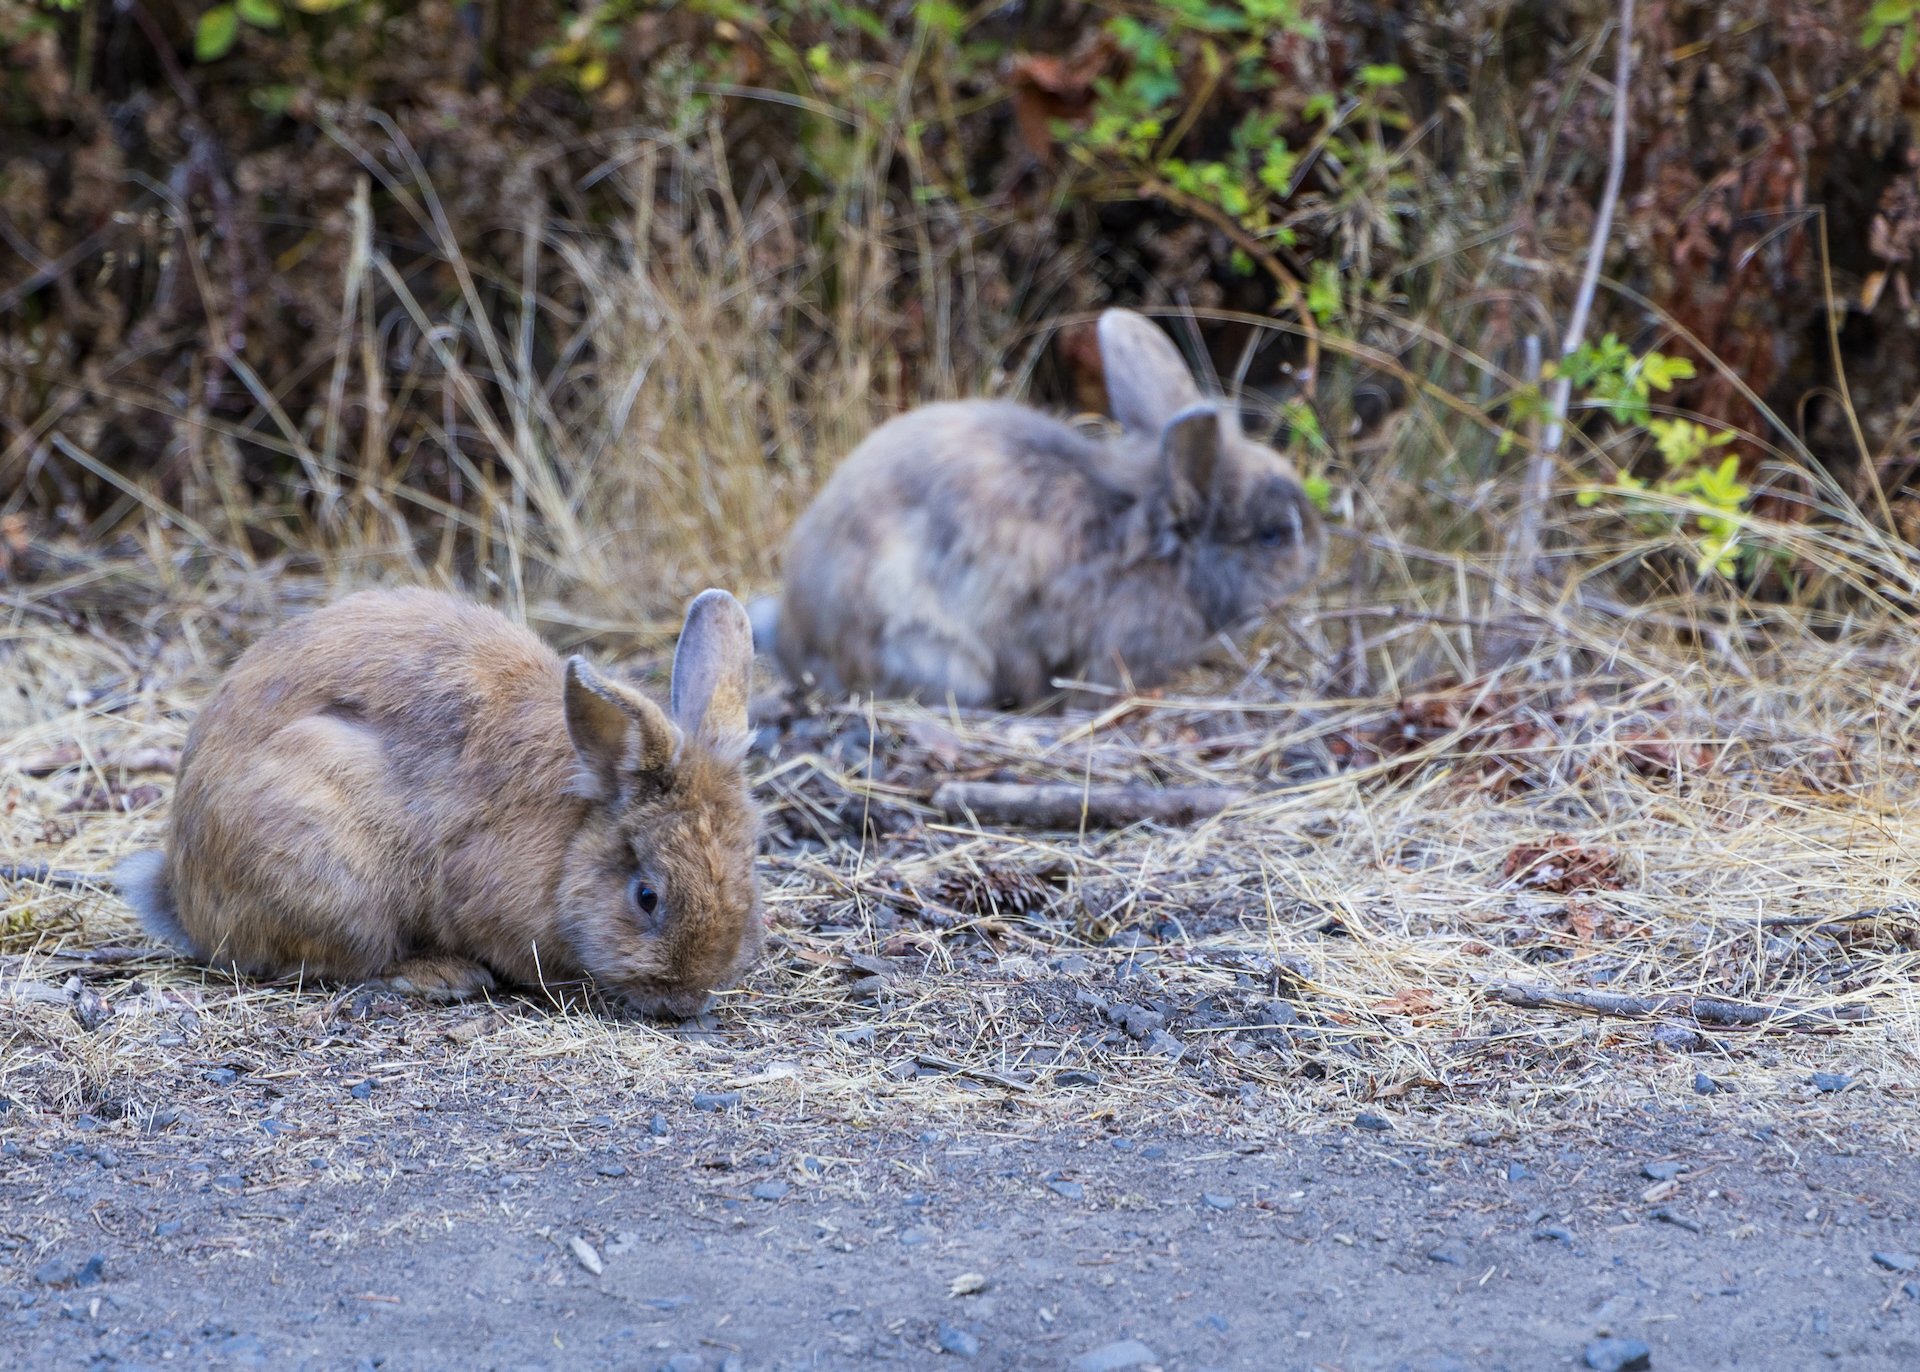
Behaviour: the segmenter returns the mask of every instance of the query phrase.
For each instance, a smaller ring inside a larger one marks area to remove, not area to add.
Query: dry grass
[[[383,1119],[566,1142],[580,1120],[639,1118],[694,1091],[733,1091],[771,1127],[983,1125],[1319,1131],[1378,1114],[1403,1138],[1588,1125],[1599,1115],[1678,1100],[1721,1116],[1910,1136],[1920,1062],[1920,884],[1913,875],[1919,712],[1907,605],[1917,587],[1908,556],[1776,436],[1760,478],[1795,517],[1750,526],[1794,573],[1794,594],[1762,601],[1689,578],[1685,542],[1570,503],[1549,535],[1557,576],[1524,594],[1497,575],[1511,501],[1492,415],[1513,378],[1453,340],[1473,334],[1440,314],[1407,324],[1372,320],[1367,345],[1326,338],[1329,433],[1369,376],[1392,375],[1407,404],[1330,462],[1347,537],[1318,597],[1165,698],[1067,718],[964,716],[887,704],[786,720],[756,753],[772,830],[764,881],[779,940],[766,965],[703,1023],[674,1031],[508,997],[493,1006],[433,1010],[333,988],[236,985],[174,962],[99,956],[142,940],[111,895],[16,881],[0,889],[0,1092],[66,1116],[297,1121],[273,1156],[294,1167]],[[519,307],[552,311],[566,366],[534,368],[517,319],[468,286],[461,328],[440,331],[396,277],[384,281],[420,326],[404,360],[374,357],[395,338],[363,309],[381,264],[357,251],[341,314],[334,409],[283,443],[303,495],[271,510],[272,556],[245,529],[265,519],[208,430],[176,508],[130,485],[155,514],[124,554],[49,554],[7,595],[0,663],[0,847],[9,859],[95,873],[161,832],[168,780],[123,769],[136,750],[173,749],[218,672],[263,626],[348,584],[391,579],[465,584],[564,641],[657,650],[687,592],[709,583],[764,588],[785,522],[837,454],[903,399],[1017,383],[1032,359],[1024,320],[1062,315],[1078,301],[1068,262],[958,306],[927,284],[925,368],[909,382],[895,364],[898,250],[932,233],[854,211],[832,252],[801,246],[777,189],[741,205],[711,180],[662,201],[648,177],[695,176],[683,152],[634,148],[635,216],[609,243],[529,223],[528,252],[563,258],[576,288]],[[940,823],[926,800],[954,776],[1247,786],[1259,799],[1191,829],[1052,835]],[[1562,993],[1707,995],[1782,1014],[1757,1028],[1514,1007],[1495,992],[1514,984]],[[386,460],[425,413],[490,448],[453,506]],[[356,459],[332,446],[349,404],[392,419]],[[227,1068],[267,1087],[246,1107],[208,1078]],[[1463,292],[1485,265],[1460,250],[1454,272]],[[1814,1071],[1850,1075],[1851,1090],[1815,1092]],[[1732,1089],[1693,1097],[1696,1071]],[[1589,472],[1628,454],[1583,454]]]
[[[565,1132],[568,1120],[641,1118],[696,1091],[737,1091],[770,1127],[952,1123],[1316,1131],[1380,1114],[1405,1138],[1576,1124],[1652,1102],[1685,1100],[1726,1115],[1906,1135],[1920,1069],[1920,883],[1913,878],[1915,681],[1901,645],[1807,640],[1750,660],[1751,679],[1710,674],[1697,651],[1642,633],[1628,668],[1544,680],[1523,662],[1472,684],[1408,697],[1322,698],[1201,675],[1187,697],[1122,702],[1098,717],[955,716],[899,705],[802,717],[767,735],[756,762],[772,820],[765,886],[779,940],[766,966],[704,1023],[674,1030],[506,997],[496,1006],[432,1010],[338,989],[235,985],[174,962],[85,960],[144,940],[110,895],[11,885],[0,946],[8,1006],[0,1092],[68,1115],[237,1110],[204,1074],[231,1066],[265,1086],[302,1128],[283,1165],[331,1148],[384,1112],[478,1116],[488,1130]],[[93,872],[159,832],[167,777],[123,774],[116,759],[179,745],[194,702],[261,615],[245,601],[202,595],[162,640],[19,624],[5,666],[5,850],[16,859]],[[1187,830],[1047,835],[942,824],[925,804],[935,784],[955,776],[1245,784],[1258,801]],[[1645,1020],[1503,1005],[1489,989],[1515,983],[1560,991],[1700,995],[1799,1012],[1794,1021],[1735,1029],[1668,1012]],[[1851,1090],[1821,1094],[1807,1084],[1814,1071],[1849,1074]],[[43,776],[23,775],[63,745],[82,757]],[[339,1109],[359,1079],[377,1081],[376,1099]],[[1700,1070],[1733,1089],[1691,1098]]]

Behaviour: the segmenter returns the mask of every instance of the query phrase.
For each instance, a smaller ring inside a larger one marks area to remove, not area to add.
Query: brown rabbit
[[[564,662],[532,634],[489,609],[445,594],[412,590],[358,593],[265,636],[240,658],[188,733],[165,851],[137,854],[115,876],[150,931],[211,964],[265,977],[303,975],[334,982],[378,981],[434,998],[459,998],[505,982],[553,987],[586,979],[643,1013],[691,1015],[757,956],[762,930],[754,867],[758,819],[743,772],[752,645],[746,614],[730,594],[709,589],[690,604],[673,665],[670,714],[576,656]]]
[[[1205,400],[1171,340],[1143,316],[1115,308],[1100,316],[1098,338],[1119,437],[1103,442],[1035,409],[1011,402],[969,401],[927,405],[882,425],[838,468],[792,532],[781,599],[756,605],[756,636],[794,679],[836,696],[854,690],[954,701],[963,706],[1026,705],[1048,697],[1056,678],[1151,687],[1198,659],[1213,636],[1260,615],[1311,580],[1322,554],[1322,526],[1293,469],[1278,453],[1243,436],[1234,410]]]

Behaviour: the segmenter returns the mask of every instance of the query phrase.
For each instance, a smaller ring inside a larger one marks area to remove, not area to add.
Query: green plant
[[[197,22],[194,37],[195,59],[202,62],[218,61],[229,54],[237,41],[242,23],[264,30],[277,30],[284,27],[286,15],[282,0],[231,0],[204,11]],[[308,15],[321,15],[345,8],[355,0],[287,0],[293,9]]]
[[[1696,573],[1731,577],[1739,570],[1746,505],[1752,489],[1739,478],[1740,456],[1726,451],[1737,438],[1732,431],[1714,431],[1692,419],[1652,415],[1651,397],[1696,374],[1691,361],[1653,351],[1636,356],[1611,332],[1596,343],[1585,344],[1558,364],[1575,388],[1620,425],[1643,430],[1651,439],[1664,464],[1659,475],[1645,479],[1622,469],[1609,485],[1585,487],[1576,498],[1582,508],[1593,508],[1608,500],[1647,534],[1686,534],[1692,539]]]
[[[1861,28],[1860,43],[1863,48],[1872,48],[1879,45],[1892,34],[1898,34],[1896,65],[1902,77],[1911,74],[1920,55],[1920,0],[1875,0]]]

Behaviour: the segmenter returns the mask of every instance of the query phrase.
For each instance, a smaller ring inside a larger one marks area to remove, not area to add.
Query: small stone
[[[1075,1357],[1069,1364],[1070,1372],[1117,1372],[1157,1362],[1157,1356],[1151,1348],[1137,1340],[1127,1339],[1106,1344]]]
[[[776,1202],[784,1198],[791,1190],[790,1184],[781,1180],[771,1180],[755,1184],[750,1190],[750,1194],[754,1199],[767,1202]]]
[[[1685,1170],[1683,1163],[1676,1161],[1660,1161],[1644,1164],[1641,1171],[1646,1178],[1656,1181],[1668,1181],[1677,1177]]]
[[[1616,1337],[1607,1337],[1594,1340],[1587,1345],[1584,1352],[1585,1365],[1596,1372],[1643,1372],[1651,1367],[1651,1354],[1648,1345],[1636,1339]]]
[[[1209,1313],[1199,1318],[1196,1322],[1197,1327],[1206,1328],[1223,1335],[1230,1332],[1231,1325],[1227,1318],[1217,1313]]]
[[[933,1232],[924,1226],[913,1226],[901,1231],[898,1237],[898,1242],[903,1246],[921,1246],[932,1240]]]
[[[206,1070],[201,1074],[205,1080],[217,1086],[226,1086],[234,1084],[238,1080],[239,1073],[234,1069],[227,1067],[219,1067]]]
[[[1056,1074],[1051,1078],[1054,1085],[1069,1087],[1097,1087],[1102,1083],[1102,1077],[1098,1072],[1082,1069],[1070,1069]]]
[[[989,1284],[987,1276],[978,1272],[965,1272],[955,1277],[951,1282],[949,1288],[949,1295],[953,1297],[976,1295],[986,1290]]]
[[[1887,1270],[1899,1273],[1912,1273],[1920,1270],[1920,1256],[1903,1252],[1875,1251],[1871,1256],[1874,1263]]]
[[[599,1165],[596,1169],[598,1175],[609,1178],[620,1178],[628,1175],[628,1169],[623,1165],[616,1162],[607,1162]]]
[[[1154,1031],[1164,1028],[1165,1016],[1158,1012],[1134,1005],[1121,1003],[1110,1006],[1106,1012],[1107,1018],[1121,1027],[1128,1036],[1137,1040],[1147,1039]]]
[[[1853,1083],[1850,1075],[1838,1073],[1814,1072],[1809,1079],[1817,1091],[1824,1093],[1835,1093],[1845,1091]]]
[[[1507,1164],[1506,1177],[1509,1182],[1514,1182],[1529,1179],[1534,1175],[1523,1163],[1516,1161],[1511,1161]]]
[[[650,1135],[654,1137],[666,1137],[669,1132],[668,1123],[664,1114],[654,1113],[650,1118],[648,1127]]]
[[[1677,1024],[1663,1023],[1653,1027],[1650,1037],[1655,1044],[1678,1051],[1697,1051],[1707,1046],[1707,1041],[1703,1035]]]
[[[1186,1055],[1186,1047],[1173,1035],[1164,1029],[1154,1029],[1145,1040],[1144,1046],[1147,1051],[1177,1061]]]
[[[972,1358],[978,1355],[982,1347],[980,1339],[968,1331],[942,1321],[936,1328],[936,1341],[941,1351],[963,1358]]]
[[[1573,1236],[1570,1230],[1563,1226],[1557,1225],[1543,1225],[1534,1230],[1532,1236],[1536,1240],[1546,1240],[1563,1242],[1570,1245],[1573,1241]]]
[[[352,1086],[349,1091],[351,1097],[362,1100],[369,1099],[373,1092],[373,1083],[371,1079],[363,1079]]]
[[[568,1241],[569,1249],[579,1265],[596,1278],[604,1273],[603,1260],[592,1244],[584,1236],[574,1235]]]
[[[70,1258],[55,1258],[44,1263],[34,1271],[34,1281],[40,1285],[58,1288],[81,1288],[99,1284],[104,1278],[104,1256],[96,1253],[84,1259]]]
[[[1722,1085],[1704,1071],[1697,1071],[1693,1077],[1692,1088],[1696,1094],[1710,1095],[1723,1090]]]
[[[742,1094],[738,1091],[728,1092],[695,1092],[692,1098],[693,1107],[697,1110],[705,1112],[718,1112],[731,1110],[739,1106]]]
[[[705,1361],[700,1355],[692,1353],[674,1354],[659,1365],[659,1372],[704,1372]]]
[[[1259,1026],[1269,1028],[1291,1027],[1299,1022],[1298,1013],[1291,1004],[1284,1000],[1275,999],[1268,1001],[1261,1006],[1255,1017],[1255,1023]]]
[[[217,1189],[234,1192],[244,1191],[245,1179],[243,1175],[236,1173],[216,1175],[212,1180],[212,1185]]]
[[[1209,1208],[1221,1211],[1226,1211],[1234,1209],[1237,1202],[1233,1196],[1217,1193],[1203,1192],[1202,1197],[1203,1204]]]
[[[1900,1289],[1909,1299],[1920,1301],[1920,1282],[1908,1281],[1903,1283]]]
[[[1081,1182],[1064,1179],[1056,1179],[1047,1183],[1049,1189],[1066,1199],[1074,1201],[1084,1200],[1085,1195],[1085,1187]]]
[[[1464,1264],[1465,1256],[1456,1245],[1443,1245],[1430,1250],[1426,1254],[1428,1260],[1442,1264],[1459,1266]]]
[[[1363,1112],[1356,1116],[1353,1124],[1360,1129],[1377,1132],[1387,1131],[1392,1128],[1391,1122],[1379,1114],[1371,1112]]]

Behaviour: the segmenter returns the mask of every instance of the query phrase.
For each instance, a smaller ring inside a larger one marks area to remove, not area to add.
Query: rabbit
[[[1199,658],[1215,635],[1265,613],[1313,578],[1324,550],[1322,524],[1291,465],[1275,451],[1244,436],[1234,409],[1205,399],[1168,335],[1138,313],[1110,308],[1099,317],[1097,336],[1118,436],[1104,441],[1019,402],[976,400],[928,404],[881,425],[836,470],[791,532],[782,593],[753,607],[757,639],[795,681],[836,697],[856,690],[981,707],[1024,707],[1047,699],[1062,676],[1099,686],[1154,687]]]
[[[674,657],[669,712],[575,656],[564,662],[530,632],[486,607],[436,591],[358,592],[259,639],[233,666],[187,735],[165,849],[134,856],[114,877],[150,932],[206,963],[260,976],[377,983],[432,999],[462,999],[504,982],[551,987],[587,980],[638,1013],[688,1017],[757,958],[763,930],[754,866],[759,821],[743,771],[752,651],[746,611],[729,593],[709,589],[691,602]]]

